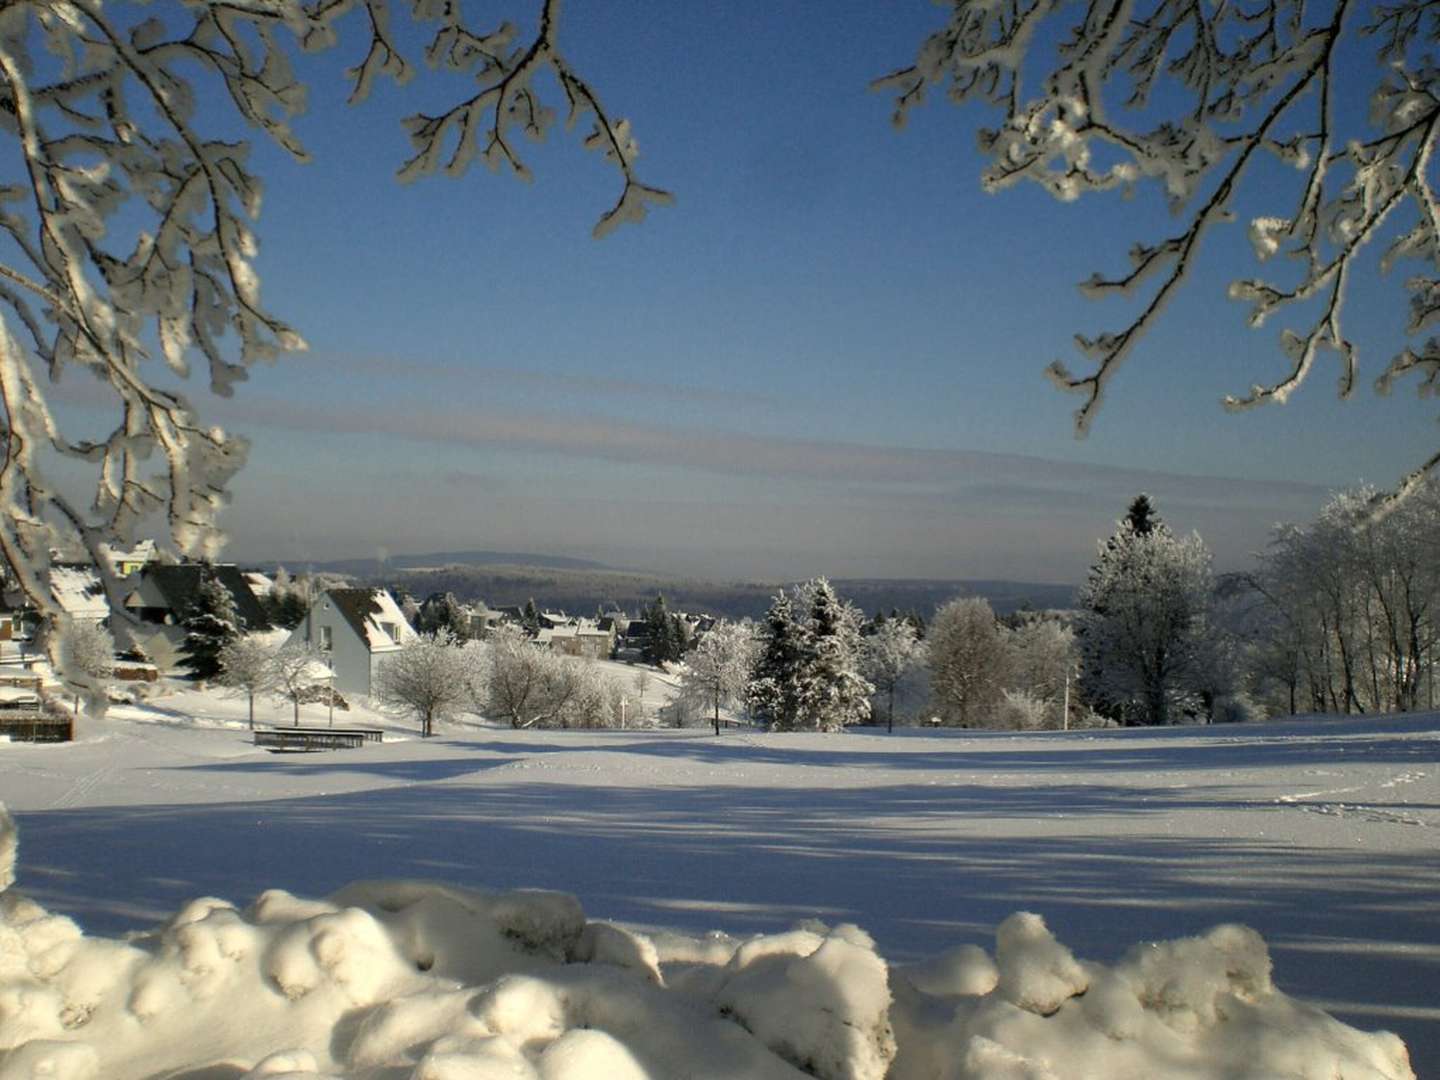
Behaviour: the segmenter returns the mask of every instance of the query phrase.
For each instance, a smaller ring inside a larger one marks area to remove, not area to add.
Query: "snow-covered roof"
[[[390,593],[384,589],[347,588],[327,590],[323,598],[331,601],[371,652],[393,651],[416,636],[408,621]],[[387,627],[395,627],[393,635]]]
[[[106,544],[101,545],[104,551],[108,554],[114,566],[118,569],[124,564],[133,563],[145,564],[156,559],[156,542],[152,539],[145,539],[128,549]]]
[[[110,611],[98,574],[94,567],[87,565],[63,565],[52,565],[50,572],[51,593],[56,603],[66,615],[73,619],[90,620],[102,620],[109,617]]]

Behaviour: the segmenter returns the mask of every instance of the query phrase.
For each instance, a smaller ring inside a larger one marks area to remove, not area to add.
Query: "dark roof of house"
[[[382,612],[381,606],[375,599],[375,590],[368,588],[334,588],[326,591],[324,595],[332,601],[363,643],[369,641],[366,623],[368,616]]]
[[[144,579],[153,582],[178,620],[183,619],[196,601],[201,580],[206,572],[212,573],[231,595],[245,630],[253,632],[268,630],[271,625],[245,577],[233,564],[208,566],[194,563],[171,565],[152,563],[145,566],[140,572]]]

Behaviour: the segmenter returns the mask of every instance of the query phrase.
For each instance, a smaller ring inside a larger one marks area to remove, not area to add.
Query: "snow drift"
[[[1221,926],[1198,938],[1138,946],[1112,968],[1079,960],[1051,935],[1040,915],[1017,913],[998,927],[994,955],[966,945],[907,968],[889,967],[860,928],[811,924],[759,937],[648,935],[586,918],[576,898],[549,891],[486,892],[415,881],[358,883],[321,902],[271,889],[244,909],[213,898],[194,900],[158,928],[119,940],[88,937],[70,919],[50,913],[15,890],[16,829],[0,808],[0,1080],[633,1080],[676,1076],[765,1080],[808,1075],[833,1080],[1059,1080],[1069,1076],[1382,1080],[1414,1078],[1403,1043],[1394,1035],[1362,1033],[1276,990],[1264,941],[1243,926]]]

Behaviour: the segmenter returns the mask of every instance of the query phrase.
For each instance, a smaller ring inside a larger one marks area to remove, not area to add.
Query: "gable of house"
[[[126,601],[126,607],[147,622],[177,625],[183,622],[198,599],[201,582],[208,570],[230,594],[246,632],[267,631],[271,626],[263,608],[251,589],[245,576],[232,564],[208,566],[193,563],[176,565],[150,564],[141,569],[137,585]]]

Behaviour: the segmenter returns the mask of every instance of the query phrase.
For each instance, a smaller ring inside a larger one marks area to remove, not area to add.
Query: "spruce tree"
[[[182,623],[187,634],[180,650],[183,662],[198,679],[209,679],[220,673],[220,653],[227,644],[239,637],[243,621],[239,616],[233,596],[210,567],[204,567],[192,603]]]
[[[797,678],[803,654],[802,629],[796,625],[790,598],[782,591],[775,596],[767,613],[760,634],[760,649],[751,680],[746,689],[746,697],[753,716],[777,730],[793,730],[798,712]]]
[[[1155,515],[1147,497],[1137,498],[1113,535],[1105,541],[1078,598],[1082,613],[1076,630],[1083,662],[1081,684],[1086,697],[1103,712],[1128,724],[1165,724],[1200,706],[1206,645],[1205,637],[1212,582],[1209,553],[1197,534],[1180,540]]]
[[[677,657],[674,643],[675,627],[668,610],[663,594],[657,594],[656,600],[646,609],[647,641],[641,656],[645,661],[658,666]]]
[[[540,628],[540,617],[534,599],[528,598],[522,616],[522,625],[527,634],[533,637],[538,635]]]
[[[839,599],[826,578],[819,578],[809,583],[811,602],[796,681],[797,705],[796,727],[808,730],[836,730],[869,719],[873,687],[859,672],[859,612]]]

